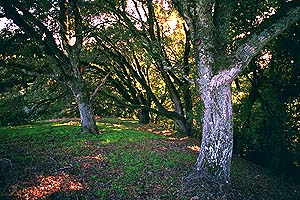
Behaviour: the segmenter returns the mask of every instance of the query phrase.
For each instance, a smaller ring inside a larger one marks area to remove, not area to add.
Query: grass
[[[198,140],[184,137],[173,137],[172,132],[156,125],[141,126],[135,121],[116,119],[101,119],[98,125],[101,135],[92,135],[80,133],[80,127],[76,121],[46,122],[23,126],[0,127],[0,199],[139,199],[177,199],[181,189],[181,179],[191,168],[197,157]],[[235,156],[233,161],[232,176],[235,191],[237,199],[299,199],[299,187],[274,176],[266,170]]]

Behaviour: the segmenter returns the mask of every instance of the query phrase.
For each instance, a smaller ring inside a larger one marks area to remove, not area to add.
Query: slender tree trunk
[[[137,116],[139,120],[139,123],[144,124],[149,124],[150,120],[149,111],[145,108],[139,108]]]
[[[179,119],[175,120],[175,122],[178,128],[178,131],[184,134],[184,135],[191,136],[192,134],[192,124],[191,120],[187,120],[186,118],[182,118],[184,119]]]
[[[184,93],[184,99],[185,115],[185,119],[186,119],[185,123],[186,131],[186,135],[191,136],[193,135],[193,124],[192,103],[192,97],[190,88],[188,83],[185,83],[183,91]],[[188,75],[189,73],[190,72],[185,73]]]
[[[84,91],[84,87],[83,83],[78,83],[74,81],[75,82],[69,83],[69,87],[70,87],[73,93],[76,98],[80,115],[82,130],[84,132],[88,133],[97,134],[99,133],[94,116],[94,114],[92,104],[90,98],[90,96]]]
[[[217,87],[211,87],[207,88],[205,92],[205,96],[202,95],[202,99],[204,104],[204,108],[202,122],[202,139],[201,148],[196,164],[196,170],[218,177],[228,182],[230,177],[230,165],[232,156],[233,142],[232,114],[232,105],[230,84],[228,82],[227,84],[221,85]]]

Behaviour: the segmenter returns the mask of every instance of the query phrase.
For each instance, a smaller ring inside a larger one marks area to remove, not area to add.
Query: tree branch
[[[45,73],[40,71],[35,71],[31,69],[28,69],[28,67],[24,65],[17,63],[6,63],[2,60],[0,60],[0,65],[4,66],[4,67],[8,68],[8,66],[13,66],[14,68],[14,70],[18,71],[25,75],[36,77],[41,77],[39,76],[50,78],[57,79],[58,77],[52,74]]]
[[[34,16],[27,10],[24,7],[20,2],[14,0],[10,1],[6,0],[1,0],[0,5],[4,8],[5,16],[8,18],[13,20],[15,24],[19,26],[27,35],[35,40],[39,43],[44,45],[46,49],[61,60],[65,62],[66,58],[63,53],[57,46],[55,42],[55,40],[52,34],[45,25]],[[18,10],[22,11],[22,15],[18,12],[16,11]],[[43,38],[43,34],[47,35]]]
[[[142,108],[144,108],[149,111],[164,117],[175,120],[182,120],[183,117],[177,113],[173,111],[163,110],[152,108],[150,106],[144,105],[139,105],[131,103],[132,104],[125,103],[113,96],[109,94],[106,95],[116,101],[117,105],[120,106],[133,109]]]
[[[101,88],[107,80],[109,76],[111,73],[110,71],[102,80],[101,82],[94,91],[90,97],[90,101],[92,101],[97,93]]]
[[[266,45],[266,44],[280,34],[285,30],[291,25],[295,23],[299,20],[300,20],[300,6],[299,6],[289,10],[285,16],[281,18],[276,22],[258,34],[254,34],[250,36],[250,37],[245,43],[240,46],[234,54],[233,63],[229,70],[234,69],[235,72],[232,75],[231,79],[234,79],[250,62]]]
[[[60,9],[59,10],[59,20],[61,28],[60,29],[60,34],[62,38],[62,44],[64,49],[69,53],[69,46],[68,41],[70,40],[69,27],[68,28],[69,21],[67,13],[67,10],[65,5],[65,1],[60,0],[58,3]]]
[[[266,45],[269,42],[280,34],[290,26],[300,20],[300,6],[290,9],[285,16],[277,20],[276,22],[264,29],[259,33],[250,35],[248,39],[238,48],[237,48],[236,52],[232,54],[231,63],[229,68],[221,71],[212,77],[210,82],[210,86],[217,87],[225,83],[230,84],[243,70],[251,61]]]
[[[224,47],[220,53],[225,53],[226,49],[225,47],[226,47],[228,37],[229,27],[229,23],[231,19],[233,10],[232,8],[233,4],[234,1],[230,0],[216,0],[214,8],[214,12],[213,21],[217,30],[217,36],[219,41],[218,41],[221,46]]]
[[[77,51],[80,51],[82,47],[83,39],[83,34],[82,36],[83,30],[82,18],[80,12],[80,11],[78,7],[78,1],[76,0],[71,0],[70,3],[71,6],[73,10],[74,14],[75,22],[74,21],[75,28],[75,32],[76,40],[75,45],[77,49]]]

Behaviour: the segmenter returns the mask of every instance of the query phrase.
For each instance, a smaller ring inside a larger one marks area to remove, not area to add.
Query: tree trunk
[[[150,120],[149,111],[145,108],[142,107],[138,109],[138,113],[137,116],[139,120],[139,123],[144,124],[149,124]]]
[[[90,99],[89,95],[84,91],[84,87],[83,83],[69,83],[69,87],[70,87],[73,93],[76,98],[80,115],[82,130],[83,132],[88,133],[97,134],[99,133],[94,116],[93,108]]]
[[[230,180],[230,167],[232,155],[233,143],[232,112],[232,108],[230,84],[227,82],[217,86],[211,86],[211,84],[201,90],[201,96],[203,103],[202,132],[202,139],[200,152],[194,169],[183,179],[184,184],[183,187],[183,195],[192,197],[196,195],[200,199],[234,199],[232,195]]]
[[[97,128],[95,119],[94,118],[94,114],[91,102],[90,102],[88,97],[85,94],[81,93],[77,93],[76,96],[78,106],[80,114],[81,123],[82,129],[83,132],[97,134],[99,133]]]
[[[179,119],[175,120],[176,124],[178,128],[178,131],[184,134],[184,135],[191,136],[192,134],[192,121],[184,118],[185,119]]]
[[[184,99],[185,113],[185,119],[186,119],[185,123],[186,131],[186,135],[191,136],[193,135],[193,120],[192,97],[190,87],[188,82],[187,81],[184,85],[183,91],[184,95]],[[186,75],[188,76],[189,72],[190,71],[186,71]]]
[[[202,122],[202,139],[201,148],[196,164],[196,170],[199,171],[210,174],[211,175],[220,178],[226,182],[228,182],[230,177],[230,165],[232,156],[233,142],[232,112],[232,104],[230,84],[226,82],[226,84],[215,87],[210,87],[204,92],[206,96],[202,95],[202,99],[204,104],[204,108]]]

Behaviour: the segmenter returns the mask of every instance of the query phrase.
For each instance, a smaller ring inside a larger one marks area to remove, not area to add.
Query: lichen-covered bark
[[[221,177],[227,181],[230,175],[230,164],[232,155],[233,141],[232,114],[231,95],[230,84],[226,84],[216,87],[208,87],[205,93],[206,95],[203,100],[204,108],[203,107],[202,132],[202,137],[201,150],[196,163],[196,169],[199,171],[203,171],[214,176]]]
[[[80,114],[81,123],[82,129],[83,132],[97,134],[98,132],[98,131],[94,117],[94,114],[91,102],[89,102],[88,98],[83,94],[82,93],[78,93],[76,96],[77,101]]]
[[[97,128],[93,110],[92,103],[90,99],[90,96],[85,92],[83,83],[77,82],[73,80],[73,81],[68,83],[69,86],[73,93],[76,98],[77,103],[81,121],[82,131],[86,133],[90,133],[97,134],[99,133]]]

